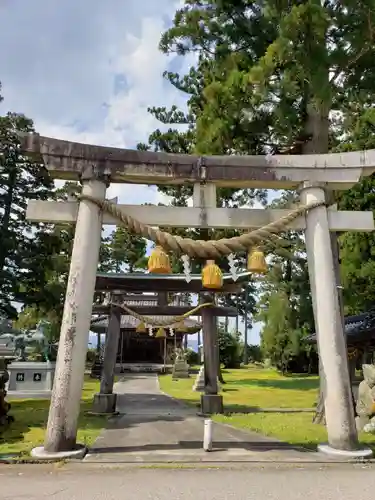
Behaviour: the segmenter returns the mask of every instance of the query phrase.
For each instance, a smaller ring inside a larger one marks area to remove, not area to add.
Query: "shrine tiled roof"
[[[133,306],[158,306],[158,298],[157,294],[140,294],[134,295],[125,296],[123,302],[130,308]],[[105,333],[108,326],[108,317],[99,316],[98,318],[94,318],[93,317],[90,330],[96,333]],[[135,330],[138,325],[139,325],[140,321],[130,315],[124,314],[121,318],[121,329]],[[201,329],[201,325],[199,322],[189,319],[184,320],[184,325],[188,333],[196,333]],[[189,305],[189,304],[184,296],[175,296],[173,300],[168,303],[169,306],[178,306]],[[159,316],[146,315],[153,321],[162,323],[173,320],[173,316]]]
[[[345,326],[345,334],[348,339],[352,340],[360,334],[370,333],[375,332],[375,308],[365,313],[357,315],[348,316],[344,318]],[[311,342],[316,342],[316,333],[315,333],[307,337],[307,340]]]

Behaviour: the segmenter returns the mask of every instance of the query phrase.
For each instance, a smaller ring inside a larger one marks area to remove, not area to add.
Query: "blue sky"
[[[147,111],[148,106],[185,106],[185,96],[163,80],[162,74],[165,69],[185,73],[194,62],[194,56],[181,58],[164,55],[157,49],[161,33],[171,24],[172,18],[181,1],[171,0],[34,0],[1,0],[0,5],[0,80],[3,86],[2,94],[5,99],[0,106],[0,113],[8,111],[21,112],[33,119],[38,132],[44,135],[88,143],[133,148],[139,141],[147,141],[148,135],[160,125]],[[122,203],[155,203],[166,200],[152,187],[141,186],[111,185],[108,197],[117,196]],[[258,329],[254,328],[251,343],[258,339]]]

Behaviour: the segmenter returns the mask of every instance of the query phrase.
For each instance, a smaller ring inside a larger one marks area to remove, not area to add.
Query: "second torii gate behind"
[[[345,343],[340,315],[329,231],[358,230],[371,232],[374,228],[372,213],[360,212],[341,212],[325,207],[327,189],[347,189],[359,181],[362,176],[375,172],[375,151],[338,154],[291,156],[218,156],[202,158],[195,156],[134,151],[73,143],[34,135],[25,138],[24,151],[41,155],[46,166],[55,178],[81,180],[83,184],[82,194],[100,200],[104,200],[108,182],[117,182],[145,184],[195,184],[195,208],[137,207],[136,217],[145,223],[167,227],[228,227],[244,229],[262,226],[265,218],[279,218],[282,212],[265,211],[261,213],[243,209],[216,209],[216,186],[244,188],[299,189],[303,205],[319,205],[295,221],[290,227],[305,229],[308,262],[320,356],[326,380],[325,403],[329,446],[321,446],[322,451],[362,456],[371,452],[359,450],[351,399]],[[97,206],[88,200],[83,200],[78,204],[73,203],[52,205],[46,202],[30,205],[28,216],[31,220],[76,221],[76,231],[62,324],[56,375],[44,448],[35,449],[34,455],[48,457],[57,452],[70,456],[75,453],[80,398],[83,381],[84,366],[98,258],[103,215]]]
[[[116,406],[116,396],[113,392],[113,378],[116,360],[116,355],[120,332],[120,315],[127,312],[121,310],[120,304],[126,304],[126,296],[124,292],[147,292],[151,290],[158,292],[158,304],[151,306],[134,305],[130,309],[143,316],[155,316],[159,315],[173,317],[184,314],[191,310],[193,306],[168,304],[166,296],[168,292],[188,292],[200,294],[205,291],[203,287],[200,275],[191,275],[191,281],[187,282],[184,275],[116,274],[98,273],[96,281],[96,291],[113,293],[113,299],[119,306],[118,307],[105,304],[95,304],[93,310],[96,314],[109,314],[108,330],[106,340],[100,394],[95,396],[94,405],[94,411],[100,413],[114,413]],[[215,354],[217,338],[216,331],[212,329],[214,317],[236,317],[238,313],[237,309],[233,307],[225,307],[215,306],[206,311],[197,311],[196,316],[201,316],[206,348],[205,371],[205,394],[201,396],[202,413],[220,413],[222,409],[222,396],[218,394],[217,380],[218,360]],[[222,292],[237,291],[249,278],[250,272],[240,273],[235,283],[230,275],[224,275]],[[212,301],[212,297],[206,298],[207,301]]]

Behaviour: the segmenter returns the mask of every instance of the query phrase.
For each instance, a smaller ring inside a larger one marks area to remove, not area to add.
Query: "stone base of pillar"
[[[319,444],[317,448],[319,452],[339,458],[346,459],[344,458],[351,459],[368,459],[372,458],[373,454],[372,450],[366,447],[355,450],[344,450],[332,448],[329,444],[325,443],[323,444]]]
[[[31,456],[36,459],[41,460],[58,461],[68,459],[82,459],[86,454],[88,450],[87,450],[86,446],[77,444],[75,449],[67,451],[55,452],[47,452],[43,446],[37,447],[31,450]]]
[[[96,393],[94,396],[93,404],[91,414],[104,414],[102,415],[111,414],[115,414],[116,410],[117,394],[113,393],[109,394]]]
[[[223,396],[216,394],[203,394],[201,397],[201,413],[204,415],[219,414],[223,413]]]

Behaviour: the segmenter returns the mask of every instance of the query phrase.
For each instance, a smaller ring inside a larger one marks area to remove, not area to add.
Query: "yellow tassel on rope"
[[[136,330],[136,332],[139,333],[146,333],[147,331],[144,323],[142,322],[141,322],[137,325]]]
[[[255,248],[249,253],[248,258],[248,264],[247,269],[251,272],[257,274],[265,274],[267,271],[267,265],[264,254],[262,251],[257,248]]]
[[[202,271],[202,283],[205,288],[212,289],[218,289],[222,288],[223,284],[223,276],[219,266],[217,266],[213,260],[208,260]]]
[[[155,336],[155,338],[164,338],[166,337],[166,333],[164,329],[165,328],[160,327],[157,332]]]
[[[155,274],[167,274],[171,273],[171,267],[169,258],[167,254],[162,247],[156,246],[152,252],[148,260],[148,272]]]

